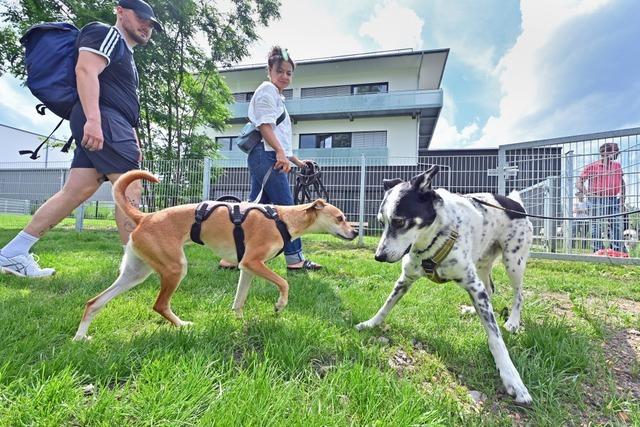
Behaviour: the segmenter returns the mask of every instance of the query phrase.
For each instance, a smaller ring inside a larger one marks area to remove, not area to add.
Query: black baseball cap
[[[142,0],[119,0],[117,5],[126,9],[130,9],[134,11],[139,18],[151,21],[155,29],[161,32],[164,31],[161,24],[156,18],[155,14],[153,10],[149,4]]]

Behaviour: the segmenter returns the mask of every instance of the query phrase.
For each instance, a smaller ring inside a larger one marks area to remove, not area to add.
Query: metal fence
[[[375,217],[384,193],[381,180],[395,177],[409,179],[435,163],[441,167],[433,185],[458,193],[490,192],[506,195],[513,190],[519,190],[527,212],[556,217],[574,217],[594,213],[588,197],[581,201],[576,198],[576,184],[587,165],[598,160],[600,146],[605,143],[616,143],[620,150],[617,160],[624,170],[625,190],[624,208],[628,212],[640,208],[640,128],[619,131],[507,145],[491,150],[453,150],[433,151],[418,160],[382,157],[336,158],[314,158],[322,167],[322,178],[332,203],[341,208],[349,220],[359,223],[361,235],[375,235],[381,233]],[[640,261],[634,238],[640,227],[640,215],[632,214],[619,221],[599,220],[545,220],[533,218],[534,236],[533,255],[546,258],[636,263]],[[144,167],[157,175],[161,184],[146,184],[141,209],[151,211],[178,204],[215,199],[223,195],[234,195],[244,200],[249,198],[250,182],[245,160],[204,159],[196,160],[145,162]],[[0,163],[0,210],[4,199],[19,200],[15,205],[24,207],[29,199],[31,214],[45,200],[61,188],[69,171],[60,164],[45,169]],[[115,228],[109,183],[76,212],[75,228]],[[595,249],[616,245],[624,245],[632,257],[624,260],[592,256]],[[20,227],[28,220],[28,215],[2,214],[2,225]],[[290,182],[294,183],[294,175],[290,175]]]

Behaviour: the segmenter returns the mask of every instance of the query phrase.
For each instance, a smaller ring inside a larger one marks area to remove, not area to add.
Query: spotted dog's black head
[[[440,197],[431,187],[432,180],[439,170],[438,166],[434,165],[427,171],[414,177],[408,182],[398,179],[384,180],[384,187],[386,191],[378,213],[378,219],[385,228],[376,251],[375,257],[377,261],[395,262],[399,260],[408,252],[420,233],[425,227],[429,227],[436,220],[436,213],[435,206],[442,201]]]

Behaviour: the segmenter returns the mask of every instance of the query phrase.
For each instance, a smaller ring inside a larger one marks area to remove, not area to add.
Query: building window
[[[254,93],[255,92],[240,92],[238,93],[233,93],[233,95],[235,102],[240,103],[246,102],[250,102]],[[283,91],[283,95],[285,99],[292,99],[293,97],[293,89],[286,89]]]
[[[326,148],[346,148],[351,147],[351,133],[324,133],[322,134],[306,134],[300,135],[300,149]]]
[[[218,144],[220,152],[221,151],[235,151],[239,150],[236,145],[237,136],[225,136],[223,137],[216,137],[216,143]]]
[[[354,95],[369,94],[384,93],[388,93],[388,85],[388,82],[378,83],[363,84],[351,85],[351,94]]]
[[[233,93],[233,96],[235,100],[235,102],[241,103],[250,101],[254,93],[255,92],[241,92],[239,93]]]
[[[299,138],[299,149],[343,148],[382,148],[386,147],[386,131],[370,131],[372,132],[334,133],[310,134],[301,134]]]
[[[333,86],[311,87],[301,89],[301,98],[314,98],[319,97],[342,96],[348,96],[352,93],[350,91],[351,85],[342,85],[340,86]]]

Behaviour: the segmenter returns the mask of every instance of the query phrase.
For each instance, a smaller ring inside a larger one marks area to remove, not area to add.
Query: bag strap
[[[283,112],[278,118],[276,122],[276,126],[277,126],[285,119],[286,115],[286,107],[283,111]]]
[[[19,154],[21,155],[25,155],[30,154],[30,158],[35,161],[38,157],[39,159],[38,153],[41,148],[46,144],[51,137],[58,129],[61,125],[65,119],[61,119],[60,121],[53,130],[47,137],[40,145],[38,145],[36,149],[32,151],[30,150],[19,150]]]

